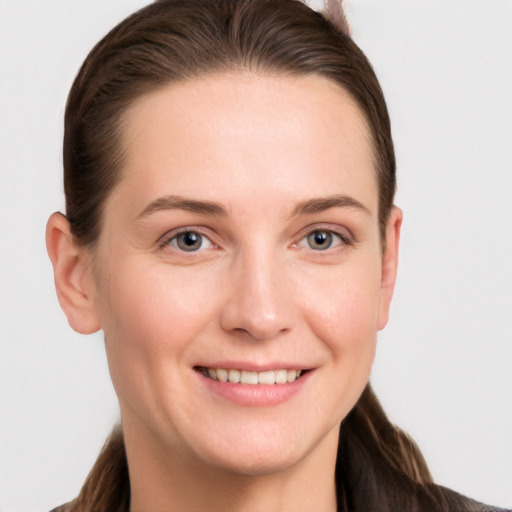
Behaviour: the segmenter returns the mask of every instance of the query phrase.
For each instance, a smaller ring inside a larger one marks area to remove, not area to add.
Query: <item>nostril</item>
[[[266,326],[259,324],[261,325],[254,325],[253,327],[245,328],[238,327],[231,330],[232,333],[241,337],[245,337],[260,341],[274,339],[279,335],[284,333],[288,331],[288,329],[279,327],[275,328],[272,326]]]
[[[223,330],[235,336],[251,338],[255,340],[262,340],[274,338],[278,335],[291,329],[293,317],[293,298],[274,283],[269,283],[270,277],[264,278],[260,276],[251,278],[247,276],[258,272],[244,272],[244,276],[227,297],[220,313],[220,322]]]

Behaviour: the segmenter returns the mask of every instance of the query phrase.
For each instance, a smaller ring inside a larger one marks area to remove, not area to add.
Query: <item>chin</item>
[[[217,469],[221,469],[226,472],[241,476],[266,476],[284,472],[296,465],[302,458],[296,454],[288,453],[283,453],[283,449],[272,451],[262,451],[261,447],[258,447],[258,451],[254,451],[248,454],[245,449],[239,453],[227,454],[212,454],[207,459],[203,459],[206,464]]]
[[[297,464],[310,456],[327,439],[331,438],[337,444],[338,428],[332,429],[335,436],[331,437],[321,433],[314,434],[306,431],[299,425],[281,427],[266,425],[267,428],[240,428],[237,433],[233,432],[220,438],[215,436],[209,439],[207,445],[203,444],[201,451],[196,453],[206,465],[242,476],[265,476],[287,471],[291,469]],[[335,450],[336,446],[330,450]]]

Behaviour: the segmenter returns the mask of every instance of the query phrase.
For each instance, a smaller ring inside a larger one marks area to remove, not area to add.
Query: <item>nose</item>
[[[238,335],[245,335],[257,340],[265,340],[274,338],[292,329],[294,317],[293,310],[293,300],[286,274],[285,262],[279,262],[276,258],[263,254],[253,254],[247,255],[240,255],[232,261],[228,281],[227,297],[220,316],[221,326],[227,332]]]

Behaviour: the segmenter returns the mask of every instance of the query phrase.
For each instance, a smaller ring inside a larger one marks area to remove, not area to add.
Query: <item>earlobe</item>
[[[397,274],[400,234],[403,217],[402,211],[395,205],[392,209],[387,225],[386,232],[386,245],[382,260],[381,288],[380,293],[379,315],[377,325],[378,330],[384,329],[388,321],[390,307],[395,285]]]
[[[84,334],[90,334],[99,330],[100,326],[96,310],[94,278],[90,262],[90,255],[88,249],[77,245],[70,231],[69,223],[65,216],[57,212],[50,216],[46,230],[46,246],[54,271],[54,280],[59,303],[67,317],[70,325],[75,331]]]

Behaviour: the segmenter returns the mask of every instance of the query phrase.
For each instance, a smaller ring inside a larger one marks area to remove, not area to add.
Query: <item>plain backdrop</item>
[[[397,202],[405,212],[399,278],[389,326],[381,333],[372,381],[391,419],[404,428],[417,440],[438,482],[485,502],[512,507],[512,323],[512,2],[508,0],[348,0],[347,7],[355,40],[370,58],[381,81],[389,105],[397,151],[399,188]],[[51,212],[63,209],[61,149],[63,110],[68,89],[81,62],[96,41],[126,15],[147,3],[143,0],[0,0],[0,511],[45,511],[75,496],[119,413],[108,375],[101,334],[84,337],[72,332],[56,301],[51,268],[44,247],[45,222]]]

